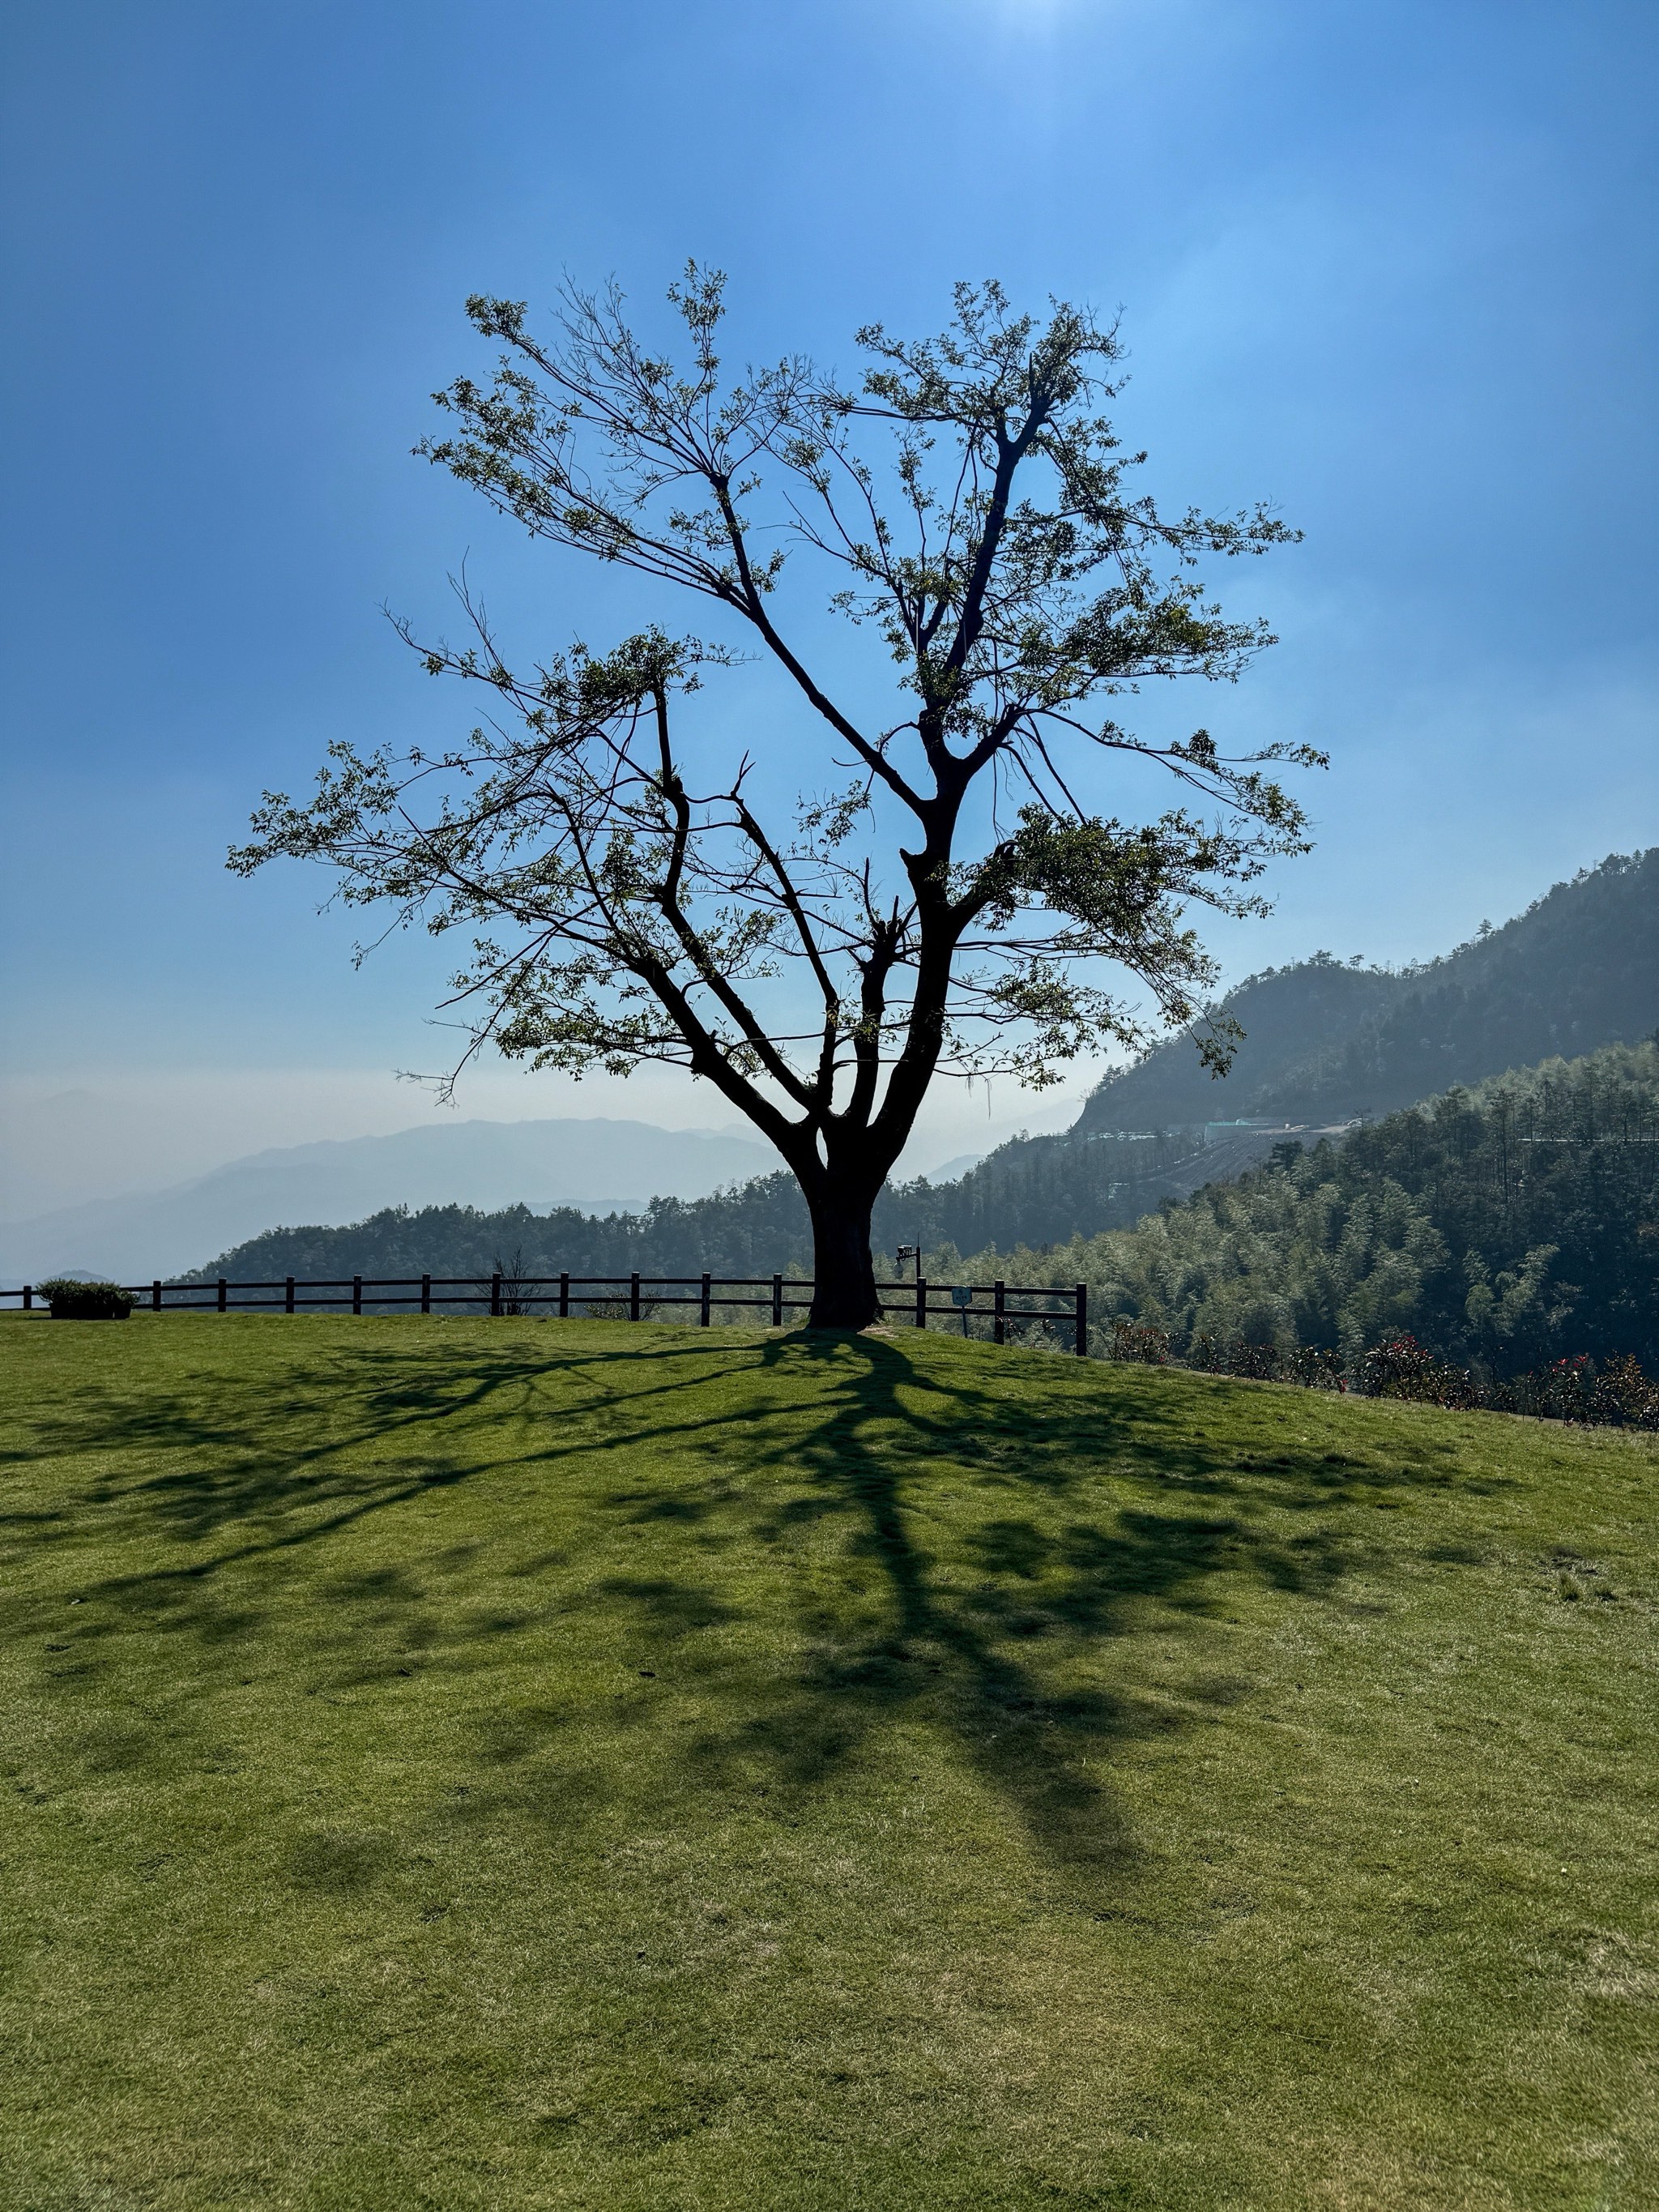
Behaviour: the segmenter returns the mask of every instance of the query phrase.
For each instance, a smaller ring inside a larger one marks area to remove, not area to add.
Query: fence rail
[[[640,1322],[647,1307],[696,1306],[701,1327],[711,1326],[714,1305],[768,1311],[772,1327],[782,1326],[785,1314],[808,1310],[814,1282],[779,1274],[752,1278],[629,1274],[624,1276],[521,1276],[496,1273],[487,1278],[417,1277],[174,1282],[161,1279],[118,1286],[151,1312],[259,1310],[294,1314],[311,1310],[346,1308],[357,1316],[371,1310],[482,1307],[493,1316],[526,1313],[545,1306],[564,1319],[580,1309],[626,1305],[629,1320]],[[971,1318],[989,1319],[994,1342],[1005,1343],[1010,1324],[1054,1323],[1069,1330],[1076,1355],[1087,1355],[1087,1286],[940,1284],[921,1279],[876,1285],[880,1315],[902,1317],[926,1329],[930,1319],[959,1314],[964,1337]],[[0,1302],[20,1301],[22,1312],[41,1312],[34,1285],[0,1291]]]

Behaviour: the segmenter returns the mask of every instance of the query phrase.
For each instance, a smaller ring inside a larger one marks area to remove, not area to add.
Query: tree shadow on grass
[[[1313,1514],[1403,1483],[1444,1479],[1432,1453],[1321,1451],[1291,1395],[1085,1366],[1042,1355],[930,1346],[927,1358],[874,1336],[617,1334],[604,1345],[527,1327],[506,1337],[362,1340],[262,1382],[143,1395],[112,1388],[35,1415],[33,1449],[92,1458],[80,1495],[0,1524],[26,1549],[72,1539],[90,1513],[120,1531],[169,1544],[167,1561],[100,1581],[70,1635],[82,1652],[141,1622],[222,1644],[258,1623],[259,1588],[235,1568],[298,1569],[316,1576],[336,1645],[400,1619],[407,1642],[429,1632],[486,1670],[534,1610],[459,1610],[473,1547],[404,1569],[329,1564],[329,1550],[356,1528],[430,1492],[515,1471],[552,1484],[580,1468],[612,1565],[629,1530],[684,1535],[685,1571],[615,1571],[595,1577],[586,1600],[603,1638],[666,1655],[666,1671],[697,1691],[701,1723],[668,1753],[693,1784],[811,1795],[905,1723],[934,1733],[1018,1814],[1036,1847],[1057,1862],[1109,1869],[1133,1853],[1103,1778],[1114,1744],[1197,1721],[1148,1685],[1093,1680],[1110,1646],[1147,1624],[1213,1618],[1251,1583],[1306,1602],[1329,1601],[1364,1547],[1356,1534],[1322,1524],[1286,1534],[1283,1509]],[[745,1658],[724,1632],[758,1608],[723,1572],[731,1557],[778,1562],[759,1585],[775,1633]],[[520,1566],[526,1583],[556,1583],[568,1562],[556,1555]],[[653,1727],[653,1706],[637,1699],[613,1714],[616,1728]],[[404,1668],[368,1659],[349,1679],[362,1683]],[[623,1452],[629,1474],[607,1486],[603,1472]],[[544,1737],[507,1732],[522,1756]]]
[[[1356,1546],[1324,1527],[1290,1536],[1257,1524],[1262,1503],[1333,1502],[1378,1473],[1362,1462],[1279,1450],[1269,1485],[1237,1473],[1236,1448],[1204,1442],[1145,1385],[1124,1405],[1099,1373],[1047,1360],[1012,1370],[965,1358],[921,1370],[898,1346],[869,1337],[800,1336],[767,1342],[758,1364],[775,1379],[742,1427],[747,1482],[698,1481],[691,1437],[671,1490],[635,1483],[612,1494],[617,1512],[640,1525],[672,1518],[762,1549],[809,1533],[813,1555],[837,1557],[852,1576],[844,1594],[817,1582],[795,1602],[793,1677],[715,1659],[700,1667],[699,1688],[715,1686],[730,1717],[701,1729],[684,1756],[719,1785],[764,1771],[787,1790],[814,1790],[902,1718],[945,1732],[955,1751],[1018,1813],[1035,1844],[1057,1861],[1121,1863],[1133,1849],[1100,1775],[1112,1744],[1182,1724],[1170,1701],[1087,1680],[1101,1646],[1145,1625],[1149,1603],[1176,1615],[1215,1613],[1228,1577],[1307,1599],[1328,1598],[1349,1568]],[[684,1653],[684,1623],[696,1620],[693,1586],[611,1581],[605,1595],[635,1605],[642,1640]],[[932,1530],[944,1489],[989,1491],[1004,1510],[969,1520],[964,1556],[942,1565]],[[792,1371],[805,1389],[777,1388]]]

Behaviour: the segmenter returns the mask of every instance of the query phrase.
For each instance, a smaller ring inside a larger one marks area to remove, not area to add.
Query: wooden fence
[[[150,1312],[260,1310],[293,1314],[313,1309],[347,1308],[353,1313],[412,1308],[425,1315],[437,1309],[481,1307],[495,1316],[549,1309],[561,1319],[587,1309],[625,1307],[628,1320],[641,1322],[647,1308],[696,1306],[701,1327],[711,1326],[714,1307],[761,1310],[775,1327],[810,1307],[813,1283],[778,1273],[761,1278],[674,1277],[650,1275],[526,1277],[497,1272],[489,1278],[287,1279],[268,1281],[153,1282],[120,1286]],[[880,1312],[926,1329],[930,1318],[959,1315],[964,1336],[973,1318],[989,1319],[994,1342],[1006,1342],[1008,1329],[1041,1322],[1068,1333],[1077,1356],[1087,1356],[1087,1286],[934,1284],[924,1279],[876,1285]],[[33,1285],[0,1292],[0,1302],[19,1300],[23,1312],[41,1311]]]

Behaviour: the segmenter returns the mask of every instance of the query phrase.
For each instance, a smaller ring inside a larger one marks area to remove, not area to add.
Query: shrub
[[[1449,1364],[1407,1333],[1368,1349],[1350,1364],[1335,1349],[1303,1346],[1285,1346],[1202,1332],[1192,1335],[1181,1365],[1201,1371],[1435,1405],[1455,1410],[1499,1412],[1586,1425],[1607,1425],[1659,1431],[1659,1383],[1629,1354],[1599,1364],[1587,1354],[1557,1360],[1540,1370],[1499,1379]],[[1112,1322],[1108,1358],[1134,1359],[1151,1356],[1138,1346],[1142,1334],[1156,1343],[1164,1334],[1121,1318]]]
[[[1348,1386],[1343,1355],[1333,1348],[1297,1346],[1282,1356],[1282,1372],[1284,1378],[1310,1388],[1346,1392]]]
[[[37,1286],[40,1294],[48,1299],[52,1318],[82,1320],[125,1319],[131,1313],[137,1301],[127,1292],[112,1283],[56,1278]]]
[[[1647,1376],[1634,1357],[1626,1355],[1607,1363],[1595,1378],[1592,1396],[1591,1419],[1614,1425],[1659,1430],[1659,1384]]]
[[[1312,1388],[1341,1390],[1348,1387],[1341,1353],[1324,1347],[1293,1346],[1288,1349],[1273,1341],[1254,1341],[1241,1336],[1220,1337],[1205,1331],[1193,1336],[1186,1358],[1186,1365],[1206,1371],[1261,1381],[1285,1381]]]
[[[1105,1357],[1115,1361],[1158,1366],[1170,1364],[1169,1331],[1155,1325],[1138,1322],[1128,1317],[1116,1316],[1110,1322]]]
[[[1486,1395],[1471,1374],[1443,1361],[1407,1333],[1365,1352],[1359,1363],[1360,1387],[1366,1395],[1425,1402],[1465,1410],[1486,1403]]]
[[[502,1316],[517,1317],[533,1316],[535,1311],[522,1249],[520,1246],[515,1249],[510,1261],[505,1261],[498,1252],[493,1261],[494,1271],[499,1283],[499,1311]],[[487,1293],[491,1291],[492,1285],[484,1282],[480,1287]]]

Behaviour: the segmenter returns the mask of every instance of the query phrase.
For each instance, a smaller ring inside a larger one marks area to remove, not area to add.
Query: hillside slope
[[[1267,1115],[1295,1122],[1330,1122],[1392,1110],[1460,1083],[1469,1084],[1555,1055],[1575,1056],[1613,1042],[1634,1042],[1659,1027],[1659,847],[1617,857],[1546,894],[1522,915],[1438,960],[1398,974],[1343,965],[1326,955],[1249,980],[1221,1003],[1247,1032],[1230,1077],[1218,1083],[1203,1071],[1188,1039],[1171,1040],[1099,1086],[1079,1119],[1079,1133],[1158,1129],[1237,1116]]]
[[[969,1278],[1091,1283],[1091,1310],[1103,1328],[1116,1315],[1167,1329],[1178,1353],[1199,1339],[1339,1350],[1352,1365],[1365,1349],[1407,1331],[1439,1358],[1504,1377],[1585,1355],[1601,1363],[1630,1356],[1659,1374],[1659,1045],[1649,1042],[1511,1072],[1470,1091],[1456,1089],[1323,1145],[1280,1144],[1272,1163],[1206,1186],[1129,1227],[1039,1251],[985,1253],[951,1266]]]
[[[1659,1456],[1647,1443],[908,1336],[820,1340],[641,1326],[231,1317],[0,1324],[8,1821],[0,1855],[0,2033],[7,2203],[466,2212],[1464,2212],[1659,2202],[1650,1992],[1659,1982],[1652,1684]]]
[[[199,1278],[264,1280],[310,1277],[488,1276],[499,1262],[530,1274],[574,1273],[756,1276],[782,1269],[809,1273],[813,1260],[810,1222],[798,1185],[787,1171],[699,1200],[660,1199],[629,1212],[596,1217],[579,1209],[389,1208],[349,1225],[279,1227],[240,1243],[192,1272]],[[1255,1133],[1206,1148],[1161,1139],[1045,1137],[1010,1140],[955,1182],[889,1185],[878,1197],[872,1227],[878,1273],[901,1243],[971,1249],[1053,1242],[1136,1220],[1170,1194],[1184,1195],[1217,1176],[1241,1171],[1272,1147],[1273,1133]]]
[[[1516,921],[1424,969],[1401,975],[1342,966],[1326,956],[1252,980],[1227,1001],[1248,1030],[1233,1075],[1218,1085],[1200,1071],[1188,1042],[1170,1042],[1100,1088],[1070,1133],[1007,1141],[955,1182],[890,1185],[877,1202],[874,1236],[878,1255],[908,1243],[966,1252],[1049,1245],[1122,1227],[1211,1182],[1240,1172],[1273,1147],[1277,1133],[1240,1132],[1206,1147],[1200,1124],[1251,1114],[1316,1131],[1562,1054],[1642,1037],[1659,1027],[1659,847],[1560,884]],[[422,1205],[413,1186],[397,1193],[414,1207],[333,1226],[283,1227],[231,1245],[201,1270],[234,1277],[479,1273],[521,1249],[529,1271],[763,1273],[811,1264],[806,1210],[787,1174],[763,1174],[739,1190],[714,1194],[708,1180],[629,1219],[591,1220],[585,1207],[538,1217],[526,1206]],[[134,1236],[112,1259],[12,1258],[15,1275],[58,1264],[95,1266],[141,1277],[198,1261],[217,1240],[202,1233],[189,1249]],[[244,1212],[249,1224],[330,1219],[297,1186]],[[765,1154],[730,1138],[728,1151],[763,1169]],[[662,1144],[700,1142],[713,1170],[717,1139],[683,1137]]]

